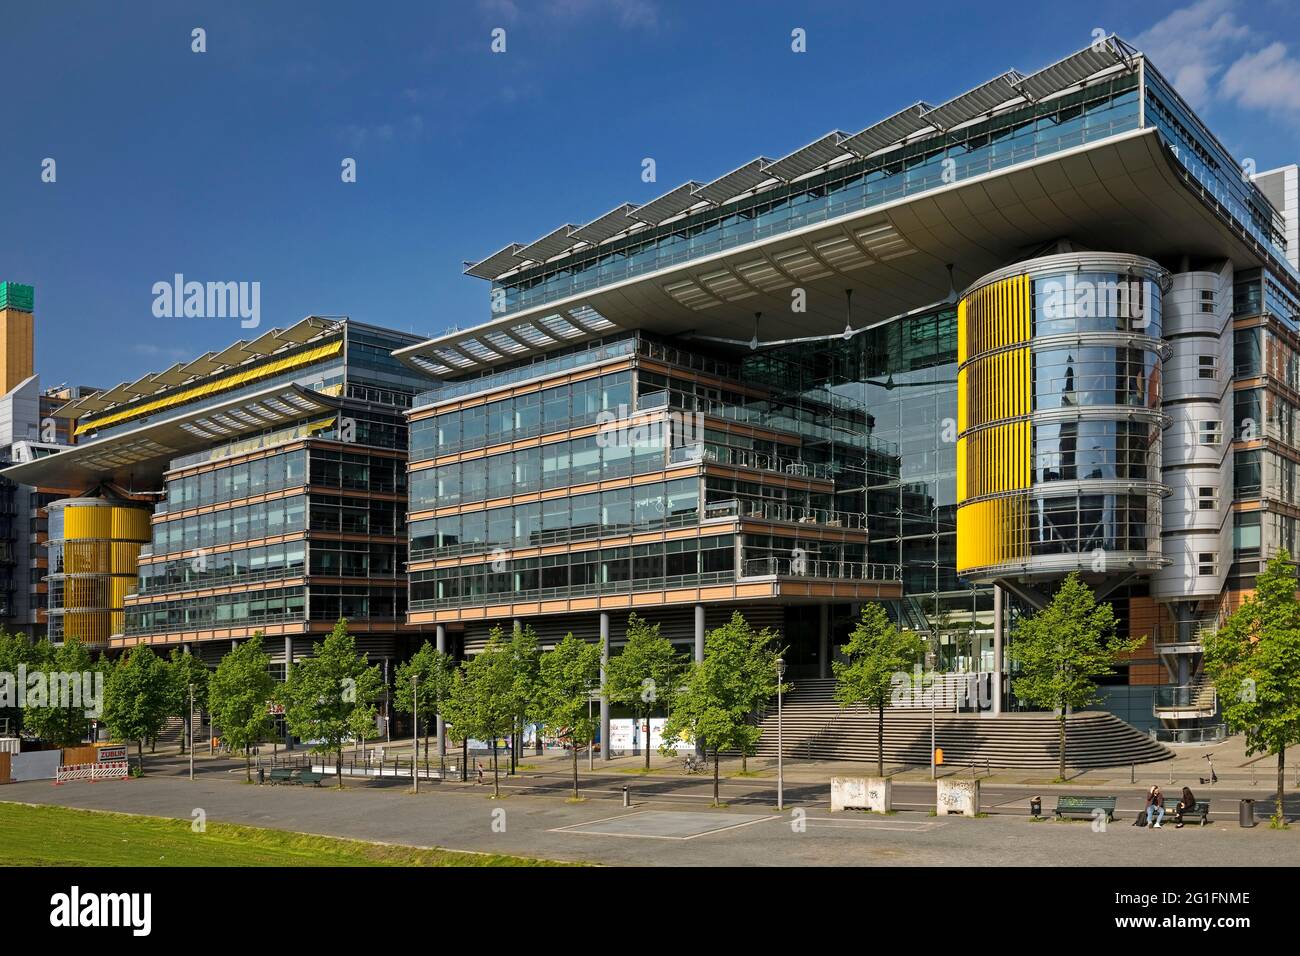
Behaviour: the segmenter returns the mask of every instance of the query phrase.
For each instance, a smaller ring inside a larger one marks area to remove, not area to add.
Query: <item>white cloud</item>
[[[1251,30],[1236,18],[1237,0],[1199,0],[1190,6],[1176,10],[1134,38],[1134,42],[1168,78],[1193,107],[1202,108],[1211,101],[1216,78],[1238,49],[1251,35]]]
[[[1245,54],[1235,61],[1224,75],[1220,91],[1222,96],[1246,108],[1290,114],[1300,118],[1300,61],[1290,55],[1285,43],[1275,42],[1259,50]]]

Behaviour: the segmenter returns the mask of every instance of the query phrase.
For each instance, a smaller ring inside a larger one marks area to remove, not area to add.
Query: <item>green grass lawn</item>
[[[532,866],[565,865],[517,857],[385,845],[208,821],[205,833],[193,833],[188,821],[55,807],[0,803],[0,866],[72,865],[77,866]]]

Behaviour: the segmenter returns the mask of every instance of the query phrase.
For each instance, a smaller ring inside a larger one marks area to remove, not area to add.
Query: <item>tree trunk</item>
[[[251,782],[251,753],[247,748],[245,753],[246,757],[246,782]]]
[[[1059,754],[1058,779],[1064,781],[1066,774],[1066,714],[1063,706],[1059,721],[1059,729],[1058,744]]]
[[[578,758],[578,754],[575,740],[575,746],[571,748],[572,752],[573,799],[578,799],[579,775]]]
[[[492,751],[493,759],[494,789],[494,799],[499,797],[499,783],[498,760],[496,738],[494,734]]]
[[[341,742],[336,752],[336,766],[337,788],[343,789],[342,765],[343,753],[343,747]]]
[[[884,701],[881,699],[877,701],[878,718],[877,735],[877,746],[878,756],[877,767],[878,777],[883,778],[884,774],[883,749],[884,737]]]
[[[144,773],[143,762],[143,739],[137,739],[137,753],[138,767],[141,777]]]
[[[645,757],[644,764],[647,771],[650,769],[650,740],[651,736],[650,727],[650,723],[651,719],[648,712],[645,718],[645,739],[644,743]]]
[[[713,803],[715,807],[720,805],[719,786],[719,766],[720,760],[719,751],[715,746],[714,753]]]
[[[190,734],[191,718],[188,714],[184,720],[183,733],[180,746],[180,753],[184,755],[187,751],[188,738]]]
[[[1284,809],[1284,791],[1285,781],[1284,777],[1285,765],[1285,740],[1279,747],[1278,755],[1277,788],[1275,807],[1275,812],[1278,827],[1286,824]]]

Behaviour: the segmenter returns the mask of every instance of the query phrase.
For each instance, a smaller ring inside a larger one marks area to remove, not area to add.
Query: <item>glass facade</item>
[[[937,134],[879,156],[850,162],[787,186],[779,186],[740,201],[637,232],[627,238],[575,253],[561,260],[530,269],[493,287],[495,294],[503,295],[505,314],[827,220],[964,179],[1139,128],[1139,100],[1136,74],[1115,77],[1048,101],[1019,108],[948,133]]]
[[[540,557],[501,560],[412,572],[410,610],[556,597],[564,598],[603,593],[649,590],[735,580],[735,546],[732,534],[707,537],[679,539],[642,545],[584,550]]]
[[[584,494],[561,496],[538,501],[420,520],[411,523],[411,560],[488,550],[521,548],[561,542],[606,537],[697,523],[699,516],[699,478],[691,477],[669,481],[645,483]]]

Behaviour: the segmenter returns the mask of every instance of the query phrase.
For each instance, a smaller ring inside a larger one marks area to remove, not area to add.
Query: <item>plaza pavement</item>
[[[582,773],[583,802],[569,802],[569,763],[563,756],[527,757],[521,773],[502,778],[503,800],[491,800],[490,772],[486,785],[424,782],[417,796],[407,780],[351,781],[346,789],[244,785],[242,762],[199,756],[195,781],[187,779],[188,758],[158,754],[146,762],[151,774],[139,780],[58,786],[39,780],[0,787],[0,800],[101,809],[190,820],[197,807],[211,820],[384,842],[621,865],[897,865],[1173,866],[1294,865],[1300,858],[1300,825],[1288,831],[1270,831],[1265,818],[1272,808],[1266,785],[1221,781],[1215,788],[1193,786],[1201,799],[1211,798],[1214,815],[1210,826],[1150,830],[1129,825],[1142,803],[1143,783],[1129,784],[1127,773],[1112,773],[1106,782],[1049,786],[986,777],[981,781],[983,818],[932,817],[934,785],[910,772],[895,779],[894,801],[900,812],[890,816],[829,812],[829,774],[825,767],[795,767],[787,778],[785,814],[775,811],[775,782],[766,775],[723,780],[724,809],[710,809],[712,778],[664,767],[654,776],[620,773],[641,763],[630,756]],[[1094,786],[1119,795],[1119,819],[1098,832],[1090,822],[1032,822],[1028,816],[1028,796],[1039,793],[1049,813],[1057,792],[1098,792]],[[1254,795],[1261,824],[1251,830],[1237,827],[1237,799]],[[622,786],[629,786],[634,806],[622,807]],[[1300,811],[1300,804],[1288,801],[1289,813]]]

